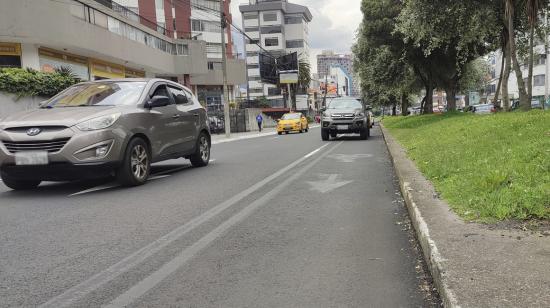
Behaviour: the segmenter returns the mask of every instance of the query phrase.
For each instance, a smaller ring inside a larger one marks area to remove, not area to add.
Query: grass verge
[[[519,112],[494,114],[485,116],[460,113],[402,117],[387,117],[382,121],[392,135],[405,147],[409,156],[424,174],[434,185],[439,194],[447,201],[456,213],[467,220],[490,222],[508,219],[550,219],[550,112],[532,111],[524,113]]]

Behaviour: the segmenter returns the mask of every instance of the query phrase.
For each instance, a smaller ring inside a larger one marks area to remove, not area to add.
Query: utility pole
[[[227,81],[227,56],[226,52],[225,29],[227,24],[224,7],[224,0],[220,0],[220,13],[221,21],[220,19],[221,33],[222,57],[223,93],[225,129],[225,134],[226,138],[230,138],[231,131],[230,124],[230,120],[229,99]]]
[[[323,104],[322,108],[326,108],[326,100],[328,89],[328,75],[325,75],[325,91],[323,99]]]

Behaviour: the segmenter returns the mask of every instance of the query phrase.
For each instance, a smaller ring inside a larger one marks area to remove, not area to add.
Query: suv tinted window
[[[189,94],[185,91],[181,89],[175,87],[169,86],[168,88],[174,97],[176,102],[176,104],[181,105],[188,104],[191,102],[189,96]]]
[[[155,96],[165,96],[170,97],[170,95],[167,90],[165,85],[159,85],[155,90],[152,95],[152,97]]]

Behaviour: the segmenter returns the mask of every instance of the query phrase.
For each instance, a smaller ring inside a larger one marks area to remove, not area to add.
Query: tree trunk
[[[470,92],[468,92],[465,96],[465,108],[469,106],[470,104]]]
[[[529,103],[529,105],[532,100],[533,75],[534,49],[534,32],[535,28],[532,24],[530,28],[529,47],[529,60],[528,77],[527,90],[527,94]]]
[[[508,46],[508,43],[506,43],[505,46],[503,53],[503,58],[505,59],[505,63],[504,70],[502,78],[502,92],[503,108],[506,112],[510,110],[510,102],[509,97],[508,86],[509,78],[511,70],[511,58]]]
[[[402,94],[401,97],[401,108],[402,116],[407,116],[408,114],[408,98],[406,94]]]
[[[394,102],[392,106],[392,116],[397,116],[397,104]]]
[[[506,48],[506,46],[503,50],[503,52],[501,64],[501,68],[499,76],[499,80],[497,86],[495,94],[493,101],[493,104],[496,108],[498,103],[499,93],[500,93],[503,79],[503,74],[505,66],[505,60],[504,51]],[[500,106],[498,107],[502,107],[504,106]]]
[[[434,90],[431,79],[429,79],[428,82],[428,84],[426,88],[426,97],[425,103],[423,107],[423,114],[432,114],[433,112],[433,90]]]
[[[453,79],[445,88],[447,103],[447,111],[455,111],[456,109],[456,85]]]
[[[519,93],[520,105],[523,110],[529,110],[531,106],[530,105],[530,101],[528,101],[527,93],[525,88],[525,84],[523,80],[523,75],[518,61],[516,52],[515,35],[513,20],[515,15],[514,10],[515,10],[513,0],[507,0],[507,4],[509,12],[507,17],[508,21],[508,33],[509,37],[508,39],[509,49],[512,60],[513,68],[516,75]]]

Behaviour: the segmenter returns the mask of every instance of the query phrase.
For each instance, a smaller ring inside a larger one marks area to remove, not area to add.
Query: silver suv
[[[189,89],[177,83],[161,79],[122,79],[81,83],[69,88],[42,104],[39,109],[14,114],[0,121],[0,174],[5,184],[12,189],[30,189],[36,187],[43,181],[63,181],[114,175],[122,185],[131,186],[145,183],[151,171],[151,163],[169,159],[184,157],[190,160],[193,166],[205,166],[209,163],[211,141],[206,112]]]
[[[366,107],[361,101],[351,97],[338,97],[327,102],[327,106],[323,110],[321,122],[321,134],[322,140],[329,140],[331,137],[336,138],[338,133],[359,133],[362,140],[367,139],[370,135],[370,129],[371,125]]]

